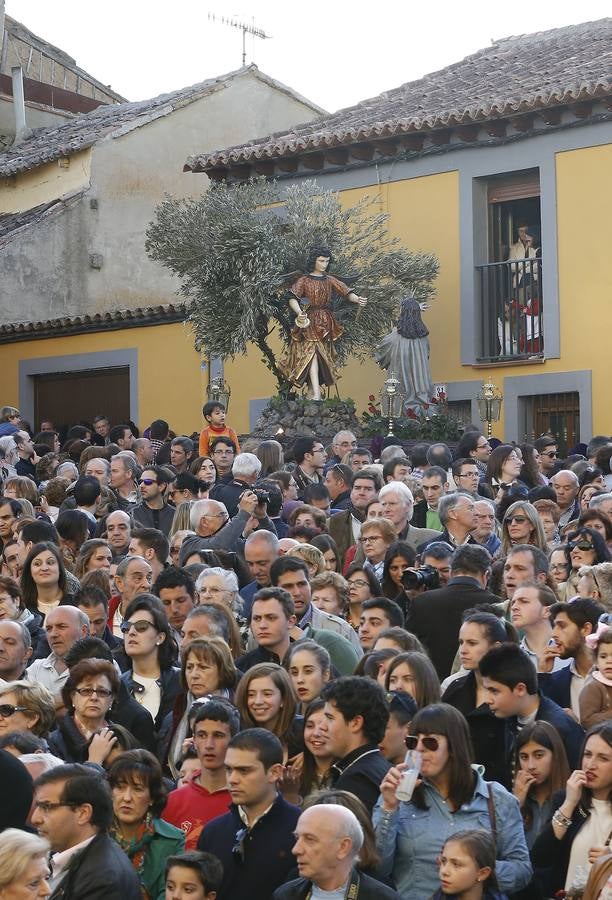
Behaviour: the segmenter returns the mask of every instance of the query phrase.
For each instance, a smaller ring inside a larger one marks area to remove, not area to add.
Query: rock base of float
[[[298,436],[315,436],[325,442],[341,430],[351,430],[358,438],[363,434],[361,429],[353,401],[330,400],[316,401],[305,399],[282,399],[277,397],[263,410],[251,435],[262,439],[275,439],[282,443],[290,443]]]

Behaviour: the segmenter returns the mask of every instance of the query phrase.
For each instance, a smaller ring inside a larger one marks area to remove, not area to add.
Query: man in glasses
[[[231,551],[242,551],[245,539],[258,527],[275,533],[273,524],[265,513],[260,517],[258,498],[254,490],[246,489],[240,496],[237,513],[231,520],[224,504],[211,499],[195,501],[190,512],[190,522],[192,529],[196,532],[195,536],[187,536],[181,546],[180,561],[182,566],[191,554],[198,551],[219,549]]]
[[[142,895],[139,878],[130,860],[108,833],[113,817],[112,797],[107,782],[91,769],[81,765],[72,764],[59,766],[40,775],[35,781],[34,809],[31,820],[38,833],[50,842],[52,873],[50,883],[54,897],[64,896],[73,898],[104,897],[110,900],[141,900]]]
[[[332,455],[325,466],[324,472],[326,473],[333,466],[341,463],[345,455],[353,450],[357,447],[357,438],[352,432],[344,430],[336,433],[332,439]]]
[[[555,492],[557,500],[557,504],[561,510],[561,514],[558,527],[561,530],[571,521],[578,519],[580,512],[579,504],[577,498],[580,487],[578,476],[571,470],[564,469],[555,473],[549,481]]]
[[[535,448],[539,454],[539,460],[538,464],[544,483],[548,484],[555,470],[558,454],[558,448],[556,439],[551,435],[546,435],[535,440],[534,443]]]
[[[232,801],[231,811],[207,823],[198,841],[198,850],[215,854],[223,865],[223,882],[219,896],[233,900],[270,900],[277,887],[286,882],[295,864],[291,852],[295,840],[294,833],[301,810],[288,803],[278,791],[277,786],[284,773],[282,745],[276,736],[266,729],[255,728],[241,731],[230,740],[226,753],[225,766],[228,788]]]
[[[217,472],[217,477],[216,486],[230,483],[233,478],[232,471],[232,467],[236,453],[236,446],[230,437],[221,436],[214,439],[210,442],[210,453]]]
[[[141,500],[132,510],[133,520],[142,527],[157,529],[167,536],[170,530],[175,512],[174,507],[167,506],[167,488],[170,481],[170,477],[166,469],[160,466],[150,466],[142,471],[139,481]]]

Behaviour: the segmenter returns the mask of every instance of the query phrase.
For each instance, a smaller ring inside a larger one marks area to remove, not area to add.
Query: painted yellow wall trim
[[[90,183],[91,171],[91,147],[68,156],[69,163],[67,167],[62,159],[54,161],[0,182],[0,214],[21,212],[54,200],[87,187]]]

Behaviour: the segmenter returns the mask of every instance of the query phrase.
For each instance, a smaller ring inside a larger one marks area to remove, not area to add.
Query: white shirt
[[[591,847],[598,847],[605,846],[612,830],[612,810],[608,800],[597,800],[593,799],[589,817],[576,835],[572,843],[565,887],[567,891],[574,881],[575,871],[578,866],[582,866],[588,871],[591,867],[588,861],[588,853]]]
[[[52,874],[52,884],[54,889],[66,873],[66,870],[73,857],[91,843],[96,835],[92,835],[91,837],[66,850],[52,854],[51,858]]]
[[[132,678],[134,682],[143,686],[145,691],[135,691],[133,696],[141,706],[143,706],[150,714],[155,721],[161,702],[161,688],[156,678],[146,678],[140,675],[133,673]]]
[[[61,696],[61,691],[69,676],[69,670],[66,668],[63,672],[59,672],[56,667],[58,660],[53,652],[47,658],[35,660],[26,670],[24,679],[41,684],[53,693],[56,698]]]
[[[529,656],[537,671],[539,671],[538,666],[538,657],[536,652],[531,649],[527,643],[526,637],[523,637],[520,643],[520,648]],[[553,667],[552,671],[554,672],[566,667],[570,664],[570,659],[561,659],[560,657],[556,657],[553,663]]]
[[[572,675],[570,687],[571,708],[579,722],[580,720],[580,716],[579,697],[582,690],[584,688],[587,676],[580,675],[575,666],[575,660],[571,657],[569,665]]]
[[[347,887],[347,883],[335,890],[331,891],[327,891],[322,889],[313,883],[311,894],[311,900],[344,900]]]

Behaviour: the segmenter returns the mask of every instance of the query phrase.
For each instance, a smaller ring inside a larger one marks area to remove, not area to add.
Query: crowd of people
[[[378,459],[347,430],[337,433],[329,446],[315,436],[298,437],[291,446],[247,437],[241,447],[220,403],[205,404],[203,432],[178,436],[160,419],[140,434],[133,422],[112,425],[104,414],[60,431],[47,419],[37,432],[13,407],[0,409],[0,793],[0,898],[195,900],[339,900],[459,898],[463,900],[540,900],[565,894],[593,899],[612,897],[612,438],[600,435],[561,458],[555,435],[544,435],[530,444],[500,444],[468,425],[458,445],[418,444],[408,451],[388,437]]]

